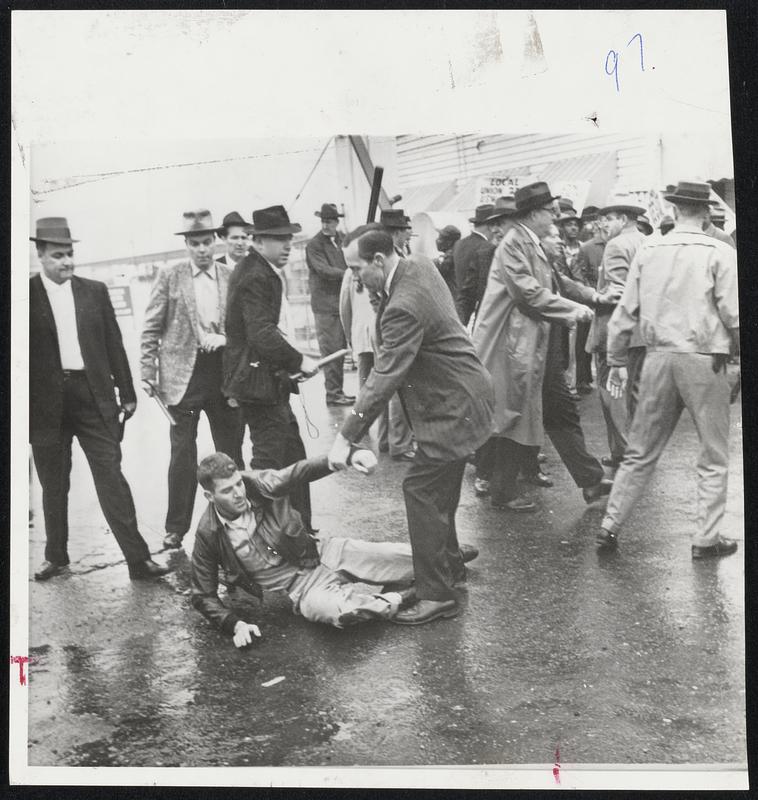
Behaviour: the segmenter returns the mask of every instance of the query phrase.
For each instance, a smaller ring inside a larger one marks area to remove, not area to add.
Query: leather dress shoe
[[[493,502],[491,504],[493,508],[500,510],[510,510],[522,513],[528,513],[536,511],[537,507],[534,501],[527,497],[518,497],[514,499],[503,503]]]
[[[692,558],[696,560],[701,559],[727,556],[736,552],[738,548],[738,543],[737,541],[724,538],[720,538],[714,545],[708,546],[700,546],[692,545],[691,550]]]
[[[451,618],[457,615],[459,608],[456,600],[441,601],[437,601],[422,599],[409,608],[400,611],[391,620],[397,624],[406,625],[414,625],[423,624],[439,618]]]
[[[463,562],[467,563],[473,560],[478,557],[479,553],[479,549],[472,545],[465,543],[459,543],[459,548]]]
[[[610,494],[614,481],[604,478],[596,484],[582,489],[583,498],[587,504],[590,504],[609,494]]]
[[[353,405],[355,401],[355,397],[345,396],[347,395],[342,395],[335,398],[327,399],[327,406],[346,406]]]
[[[616,534],[602,528],[596,535],[595,542],[598,550],[611,550],[616,549],[618,542]]]
[[[131,580],[145,580],[159,577],[168,573],[168,568],[160,565],[149,559],[142,561],[128,564],[129,576]]]
[[[35,572],[34,575],[34,579],[38,581],[45,581],[57,575],[60,575],[68,571],[68,565],[56,564],[52,562],[45,560]]]
[[[404,452],[397,455],[393,455],[392,459],[396,461],[405,461],[412,462],[415,460],[416,454],[414,450],[409,450]]]
[[[167,532],[163,540],[163,549],[177,549],[181,548],[182,544],[183,535],[173,532]]]
[[[621,461],[616,459],[612,457],[601,457],[601,464],[606,467],[616,468],[620,465]]]
[[[552,480],[544,473],[540,471],[535,473],[523,476],[523,480],[528,483],[541,487],[546,488],[552,487],[554,484]]]

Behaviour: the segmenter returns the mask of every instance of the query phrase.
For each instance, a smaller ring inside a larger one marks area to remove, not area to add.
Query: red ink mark
[[[555,755],[555,761],[552,772],[556,783],[560,785],[560,753],[559,746],[556,746]]]
[[[24,665],[28,663],[32,663],[34,659],[28,656],[10,656],[10,662],[11,664],[15,663],[19,665],[19,681],[21,686],[25,686],[27,681],[25,672]]]

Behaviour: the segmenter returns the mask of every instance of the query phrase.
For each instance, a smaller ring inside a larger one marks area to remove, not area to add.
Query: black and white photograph
[[[437,788],[746,789],[747,783],[745,664],[745,538],[736,201],[726,11],[513,10],[403,11],[15,11],[12,16],[13,114],[10,742],[12,784]]]

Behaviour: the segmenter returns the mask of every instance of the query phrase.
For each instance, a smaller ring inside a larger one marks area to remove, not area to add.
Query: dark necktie
[[[381,322],[382,317],[388,301],[388,295],[386,291],[382,290],[379,294],[379,303],[376,315],[376,339],[378,344],[382,345]]]

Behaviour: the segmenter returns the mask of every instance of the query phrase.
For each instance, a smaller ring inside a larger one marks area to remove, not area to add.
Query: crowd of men
[[[253,211],[251,222],[231,211],[217,227],[207,209],[186,212],[176,233],[186,244],[187,259],[158,271],[143,319],[140,366],[142,390],[161,403],[171,421],[164,549],[179,549],[190,527],[198,482],[209,504],[197,527],[192,563],[192,604],[241,648],[260,632],[219,599],[219,578],[256,596],[275,589],[289,593],[294,610],[308,619],[343,627],[376,617],[411,626],[458,614],[457,593],[476,548],[458,542],[455,520],[466,462],[475,463],[474,492],[505,513],[533,513],[539,505],[522,485],[552,486],[540,467],[545,432],[588,504],[608,498],[607,511],[595,539],[600,550],[612,550],[684,408],[690,410],[700,439],[697,519],[690,553],[695,559],[729,555],[738,545],[719,533],[727,496],[729,406],[739,387],[726,368],[740,354],[735,243],[724,231],[707,183],[681,182],[664,194],[675,216],[657,232],[632,196],[613,196],[604,208],[577,209],[538,181],[475,211],[468,236],[451,225],[439,231],[437,259],[410,253],[411,219],[400,209],[383,210],[379,220],[342,235],[337,206],[326,202],[317,213],[322,230],[306,244],[312,309],[322,358],[350,347],[358,366],[359,396],[346,394],[341,356],[324,365],[326,404],[346,409],[330,453],[308,459],[289,399],[321,364],[297,348],[283,273],[299,226],[280,205]],[[137,399],[120,332],[105,285],[74,275],[73,239],[64,217],[39,219],[34,240],[42,270],[30,280],[30,440],[42,488],[46,539],[45,560],[35,573],[37,581],[64,574],[69,564],[67,514],[72,439],[76,436],[88,460],[103,513],[126,559],[132,580],[164,575],[139,531],[131,493],[120,467],[124,422],[134,413]],[[313,529],[309,483],[350,467],[371,475],[377,462],[369,436],[373,423],[377,449],[408,463],[403,485],[410,543],[375,543],[323,535]],[[597,387],[608,435],[609,455],[598,458],[587,450],[577,400]],[[200,412],[206,414],[217,452],[199,461],[196,442]],[[249,469],[242,462],[242,440],[247,429],[253,446]],[[224,257],[214,257],[217,235],[227,245]]]

